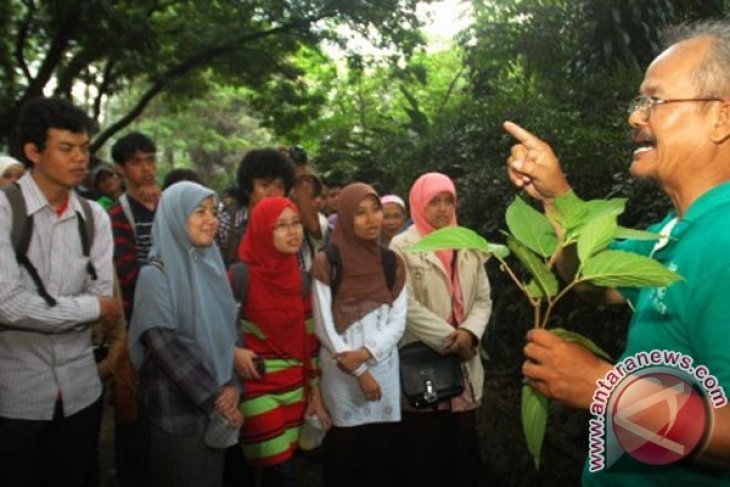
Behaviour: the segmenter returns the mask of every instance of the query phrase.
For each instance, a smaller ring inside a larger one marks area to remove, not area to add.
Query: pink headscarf
[[[418,178],[411,188],[409,196],[409,202],[411,210],[411,216],[418,231],[422,236],[426,236],[436,230],[426,219],[425,212],[427,205],[439,194],[445,192],[451,194],[456,205],[457,199],[454,183],[448,176],[440,173],[433,172],[424,174]],[[442,250],[435,253],[443,265],[447,278],[450,282],[452,296],[454,305],[453,310],[456,323],[463,321],[463,297],[456,268],[452,273],[452,262],[455,251],[449,250]],[[457,226],[456,211],[448,226]]]

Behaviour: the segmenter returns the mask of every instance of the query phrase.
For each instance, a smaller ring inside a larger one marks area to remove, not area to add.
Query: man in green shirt
[[[730,256],[730,22],[708,22],[678,29],[676,41],[657,57],[648,68],[638,96],[629,106],[629,117],[635,149],[630,170],[633,176],[655,179],[671,199],[675,210],[662,222],[649,229],[671,236],[658,242],[625,241],[615,247],[651,256],[686,279],[666,288],[649,288],[623,294],[615,289],[583,288],[584,293],[605,303],[631,302],[635,309],[622,359],[655,350],[677,352],[696,371],[703,365],[722,387],[730,388]],[[593,474],[587,467],[582,482],[591,485],[638,485],[643,484],[696,485],[730,480],[730,408],[724,406],[714,410],[704,447],[678,462],[664,465],[648,465],[627,454]],[[583,348],[564,341],[546,330],[531,330],[528,335],[523,372],[534,387],[550,397],[574,407],[589,409],[600,382],[614,367]],[[506,122],[504,128],[518,140],[508,160],[508,174],[514,184],[542,202],[547,213],[552,211],[554,198],[572,191],[550,146],[514,123]],[[558,268],[565,277],[573,277],[577,262],[574,249],[562,254]]]

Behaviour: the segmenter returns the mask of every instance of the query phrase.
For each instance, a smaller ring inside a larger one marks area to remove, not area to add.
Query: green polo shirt
[[[685,280],[664,288],[648,288],[622,291],[635,310],[628,332],[627,346],[621,359],[639,352],[657,349],[681,352],[693,358],[694,367],[704,363],[730,396],[730,183],[724,183],[706,192],[691,205],[682,219],[676,222],[665,245],[644,241],[626,241],[614,244],[613,248],[652,256],[659,262],[683,276]],[[607,470],[591,473],[586,466],[583,473],[583,485],[716,485],[730,482],[730,470],[714,471],[688,459],[670,465],[656,466],[642,463],[625,454]],[[660,223],[650,227],[649,231],[658,232],[677,216],[672,212]]]

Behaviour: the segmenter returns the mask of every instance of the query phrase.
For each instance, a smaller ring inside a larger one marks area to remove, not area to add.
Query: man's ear
[[[28,142],[23,145],[23,152],[26,159],[30,161],[35,165],[40,158],[40,152],[35,144],[31,142]]]
[[[730,102],[722,102],[720,105],[716,121],[710,136],[711,140],[716,143],[719,144],[724,142],[730,138]]]

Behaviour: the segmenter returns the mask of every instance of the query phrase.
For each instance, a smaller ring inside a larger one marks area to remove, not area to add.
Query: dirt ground
[[[497,364],[487,362],[484,400],[477,417],[477,424],[482,464],[480,486],[567,486],[580,485],[580,477],[586,450],[587,414],[570,410],[552,403],[540,470],[536,469],[527,451],[522,434],[520,407],[520,392],[522,380],[518,361],[512,360]],[[100,443],[100,487],[118,487],[114,466],[114,434],[113,411],[110,405],[105,404]],[[300,487],[320,487],[322,483],[321,453],[319,449],[298,456]]]
[[[99,487],[119,487],[116,477],[114,461],[114,412],[112,406],[107,402],[104,407],[100,437],[99,454]],[[318,449],[304,454],[299,454],[296,459],[299,467],[300,487],[318,487],[322,485],[321,463],[320,458],[322,450]],[[110,397],[107,393],[106,398]]]

